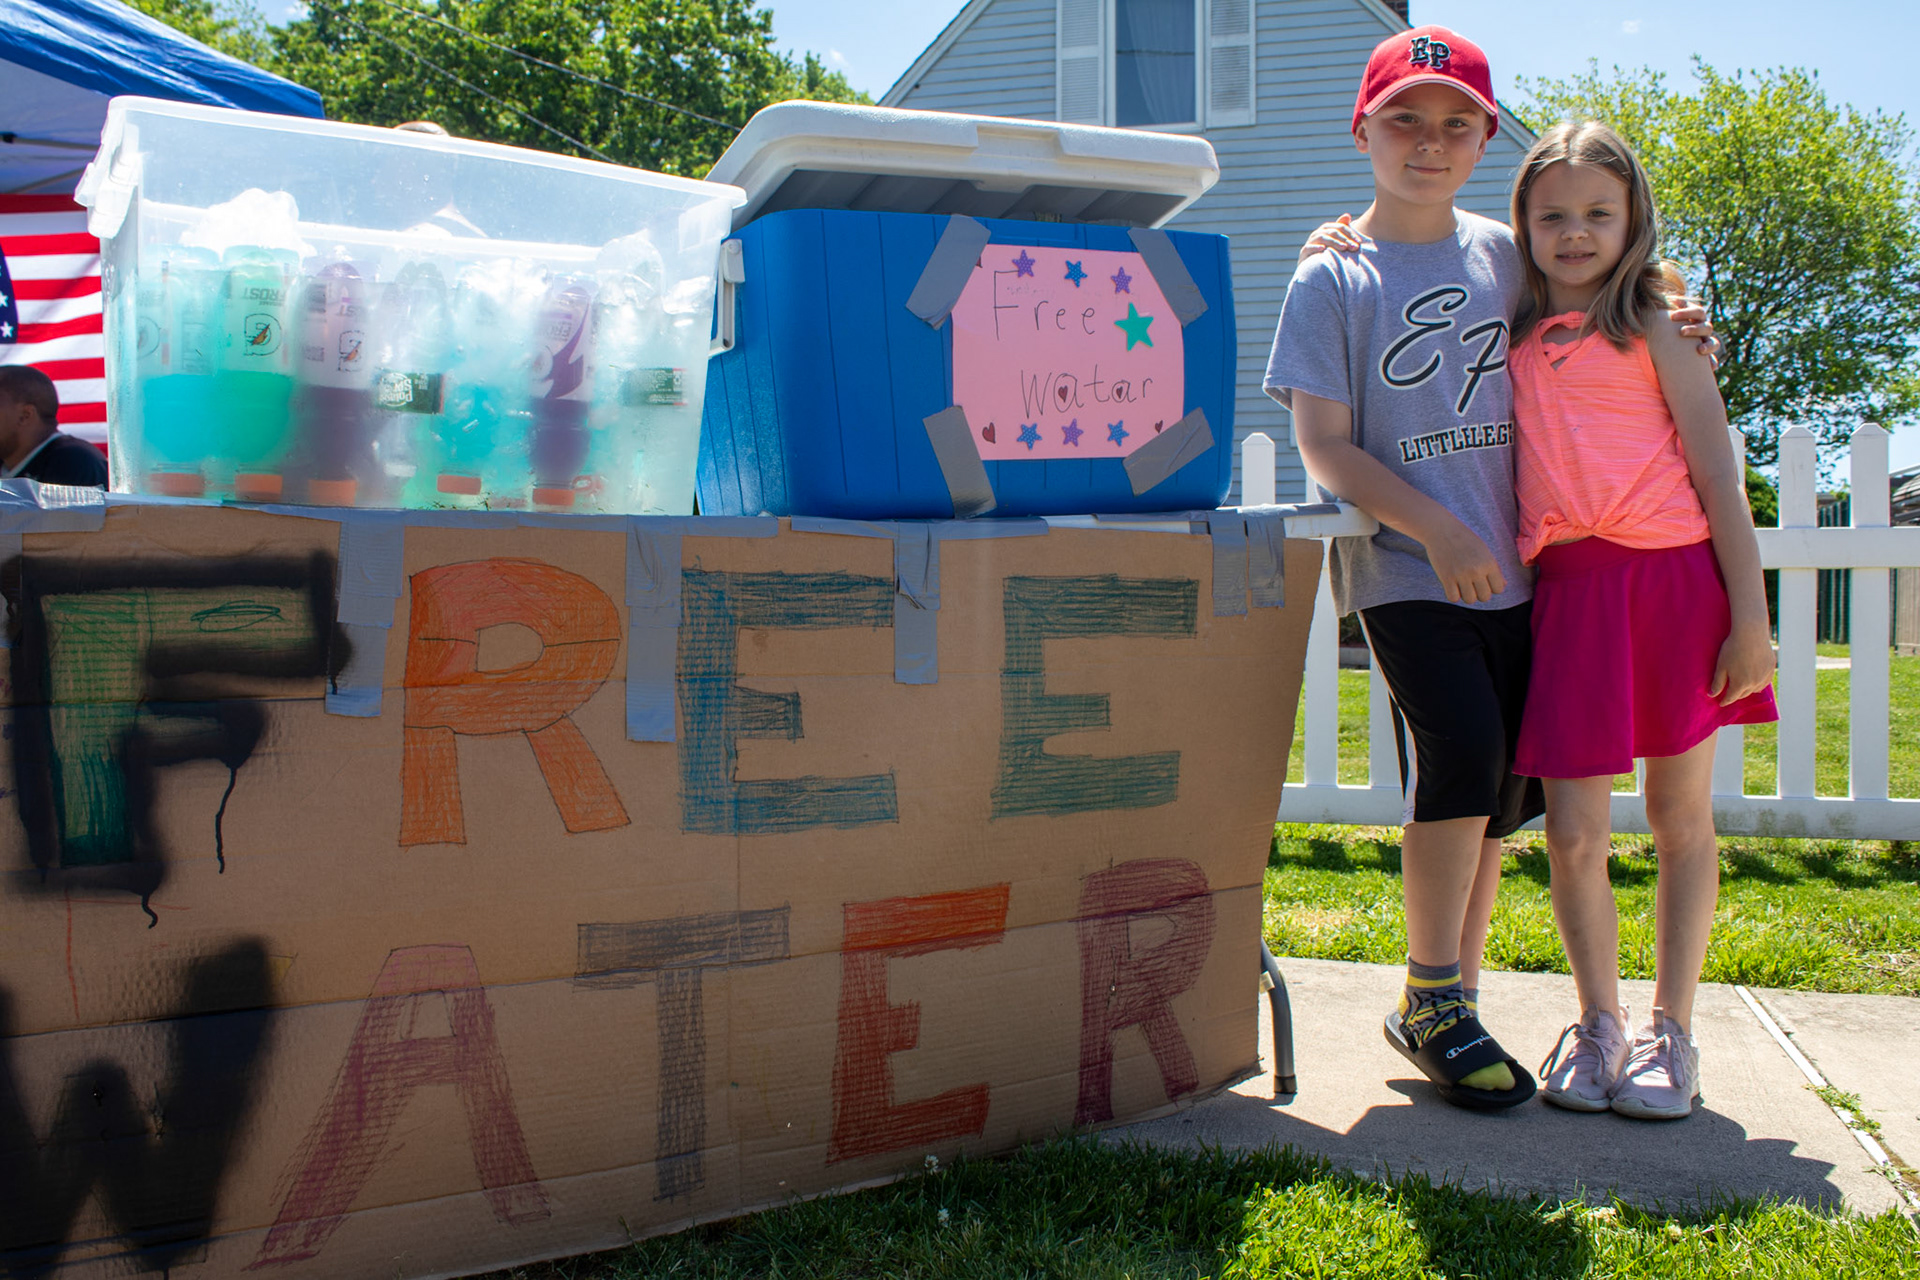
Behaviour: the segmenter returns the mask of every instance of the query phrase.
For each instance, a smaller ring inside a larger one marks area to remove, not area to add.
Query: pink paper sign
[[[1139,253],[996,244],[987,246],[952,311],[954,365],[953,402],[964,409],[976,449],[984,460],[1125,457],[1184,415],[1184,353],[1181,326]]]

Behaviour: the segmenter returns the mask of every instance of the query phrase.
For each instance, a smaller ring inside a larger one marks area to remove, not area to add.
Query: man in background
[[[0,366],[0,479],[27,478],[42,483],[75,486],[105,487],[109,481],[105,456],[93,445],[57,431],[58,397],[53,381],[39,369],[26,365]]]

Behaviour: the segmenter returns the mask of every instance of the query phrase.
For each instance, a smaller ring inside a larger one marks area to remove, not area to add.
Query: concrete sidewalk
[[[1292,1000],[1299,1093],[1290,1100],[1273,1098],[1267,1001],[1260,1001],[1263,1074],[1189,1110],[1113,1132],[1160,1145],[1250,1148],[1287,1143],[1367,1174],[1415,1172],[1461,1184],[1559,1198],[1615,1192],[1631,1203],[1673,1209],[1703,1206],[1722,1196],[1773,1197],[1873,1214],[1904,1205],[1899,1192],[1854,1135],[1808,1086],[1807,1078],[1733,986],[1705,984],[1696,1002],[1694,1033],[1702,1054],[1703,1104],[1687,1121],[1647,1124],[1604,1113],[1576,1115],[1535,1100],[1502,1114],[1475,1114],[1448,1106],[1381,1035],[1381,1019],[1398,995],[1403,971],[1391,966],[1281,959]],[[1752,994],[1834,1086],[1857,1093],[1891,1151],[1920,1160],[1920,1074],[1911,1069],[1920,1054],[1920,1000],[1754,990]],[[1492,972],[1483,977],[1482,1012],[1487,1025],[1531,1072],[1546,1055],[1577,1008],[1570,977]],[[1651,1003],[1652,983],[1626,982],[1625,997],[1638,1020]]]

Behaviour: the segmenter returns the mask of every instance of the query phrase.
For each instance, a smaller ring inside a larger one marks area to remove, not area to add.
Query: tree
[[[1920,411],[1920,181],[1907,158],[1913,137],[1903,118],[1829,103],[1815,73],[1793,68],[1722,76],[1696,57],[1693,94],[1671,89],[1660,72],[1590,69],[1570,79],[1523,81],[1523,117],[1538,129],[1560,119],[1597,119],[1611,124],[1631,142],[1647,167],[1664,225],[1663,247],[1705,299],[1724,347],[1720,382],[1731,420],[1749,436],[1751,460],[1764,465],[1776,460],[1778,434],[1786,425],[1807,425],[1827,444],[1843,443],[1853,427],[1872,419],[1891,427]]]
[[[246,0],[125,0],[131,7],[166,24],[199,41],[243,61],[259,64],[270,54],[272,44],[266,33],[267,25],[257,8]]]
[[[614,161],[669,173],[702,176],[751,114],[770,103],[801,96],[833,101],[866,101],[810,53],[800,64],[774,49],[770,13],[748,0],[309,0],[308,16],[275,33],[269,68],[320,92],[331,118],[381,125],[426,118],[458,135]]]

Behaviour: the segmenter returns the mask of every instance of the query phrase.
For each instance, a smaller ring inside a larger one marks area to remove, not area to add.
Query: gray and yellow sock
[[[1470,995],[1462,983],[1459,965],[1437,966],[1420,964],[1409,957],[1406,978],[1399,1007],[1401,1025],[1409,1043],[1416,1048],[1466,1015],[1475,1014],[1478,992],[1476,987]],[[1458,1082],[1466,1087],[1501,1092],[1514,1088],[1515,1080],[1509,1066],[1497,1063],[1471,1073]]]

